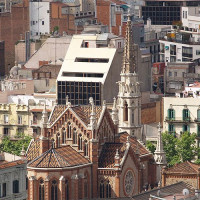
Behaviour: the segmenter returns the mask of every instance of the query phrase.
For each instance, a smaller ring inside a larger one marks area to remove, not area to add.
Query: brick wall
[[[11,13],[1,13],[0,16],[0,40],[4,40],[5,42],[5,73],[7,74],[9,70],[8,66],[10,63],[10,67],[14,66],[15,56],[15,44],[20,38],[20,34],[22,34],[22,38],[24,38],[25,32],[29,30],[29,18],[28,5],[25,1],[21,4],[13,5],[11,9]]]

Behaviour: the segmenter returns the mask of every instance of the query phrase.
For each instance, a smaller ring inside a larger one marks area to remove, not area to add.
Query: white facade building
[[[186,131],[190,132],[191,133],[197,133],[197,136],[200,136],[200,98],[189,97],[185,98],[173,97],[165,97],[163,98],[164,108],[164,114],[163,131],[167,131],[171,134],[175,134],[178,136],[182,133]]]
[[[6,153],[1,153],[0,156],[0,199],[3,200],[26,200],[28,196],[27,194],[28,184],[27,174],[26,167],[26,162],[25,160],[21,160],[21,157]]]
[[[37,39],[39,38],[41,34],[49,34],[50,32],[50,2],[45,1],[31,2],[30,0],[29,4],[29,8],[30,28],[30,33],[31,31],[30,37],[33,39]]]
[[[93,97],[96,105],[101,105],[104,100],[111,103],[113,101],[113,97],[117,95],[118,89],[115,83],[120,79],[119,75],[121,70],[122,51],[124,39],[114,35],[107,33],[101,34],[90,34],[74,35],[72,39],[57,79],[57,94],[58,104],[65,104],[67,95],[69,100],[73,105],[84,104],[88,104],[88,98]]]

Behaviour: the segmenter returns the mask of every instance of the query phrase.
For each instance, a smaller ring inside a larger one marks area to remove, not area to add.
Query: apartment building
[[[180,97],[176,96],[178,97],[163,97],[164,112],[163,131],[168,131],[168,133],[178,136],[184,132],[187,131],[193,133],[197,133],[197,138],[199,141],[200,131],[200,106],[199,108],[200,102],[200,98],[198,97],[194,98],[189,96],[184,98]],[[199,93],[200,89],[198,86],[198,91]]]

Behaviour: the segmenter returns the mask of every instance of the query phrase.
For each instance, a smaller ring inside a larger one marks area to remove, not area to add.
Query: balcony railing
[[[174,122],[181,123],[191,122],[191,118],[189,117],[173,117],[175,118],[166,117],[165,120],[167,122],[172,122],[176,123]]]
[[[42,121],[39,120],[31,120],[30,123],[31,126],[34,127],[39,127],[40,126],[40,122]]]

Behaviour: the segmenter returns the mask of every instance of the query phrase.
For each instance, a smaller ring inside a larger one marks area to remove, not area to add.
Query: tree
[[[154,154],[154,153],[156,149],[155,145],[150,141],[147,140],[146,142],[146,146],[151,153]]]
[[[16,155],[20,155],[20,153],[22,149],[23,145],[25,150],[27,149],[30,142],[31,138],[30,136],[26,136],[23,134],[16,134],[16,138],[18,138],[18,140],[16,141],[10,140],[10,138],[8,136],[3,138],[2,143],[0,145],[0,150],[6,152]]]
[[[185,132],[179,137],[181,138],[176,138],[175,136],[166,132],[162,134],[163,145],[166,156],[167,162],[169,166],[173,166],[174,164],[182,162],[189,161],[193,160],[195,157],[195,155],[200,155],[200,148],[196,147],[196,143],[195,138],[196,140],[196,134],[194,133],[190,134],[189,132]]]

